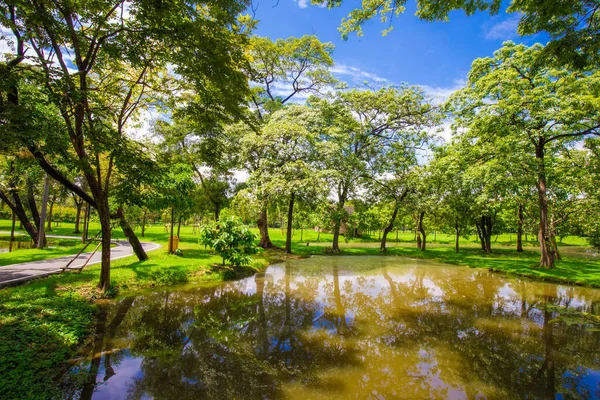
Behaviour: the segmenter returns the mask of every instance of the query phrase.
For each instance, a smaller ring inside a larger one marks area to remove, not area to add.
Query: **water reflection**
[[[557,313],[549,305],[600,314],[600,291],[513,279],[480,270],[431,264],[390,257],[324,257],[296,261],[268,268],[266,272],[244,280],[211,287],[168,292],[163,291],[134,298],[125,298],[103,309],[98,320],[96,340],[82,351],[83,358],[65,378],[65,387],[76,387],[66,397],[86,399],[149,398],[163,399],[230,398],[528,398],[600,398],[600,334],[584,324],[556,322]]]
[[[14,241],[0,241],[0,253],[12,252],[13,251],[23,249],[29,249],[34,247],[34,242],[20,241],[12,240]]]

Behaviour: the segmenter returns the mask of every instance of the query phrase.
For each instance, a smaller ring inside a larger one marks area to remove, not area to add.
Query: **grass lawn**
[[[49,259],[70,255],[76,255],[84,246],[79,239],[67,239],[49,238],[47,247],[43,249],[32,248],[24,249],[16,249],[11,252],[0,252],[0,267],[5,265]],[[21,242],[28,242],[30,237],[20,236],[15,240]],[[10,237],[4,237],[4,235],[0,235],[0,241],[8,241]],[[92,244],[85,250],[92,252],[95,246]]]
[[[36,399],[58,397],[55,380],[68,366],[67,360],[73,355],[73,351],[84,342],[91,332],[95,309],[94,300],[98,300],[100,296],[95,287],[99,280],[100,265],[86,267],[81,274],[67,273],[33,281],[25,285],[0,290],[0,398]],[[425,258],[458,265],[483,268],[545,280],[600,287],[600,261],[591,257],[567,256],[552,270],[532,268],[540,256],[532,247],[520,254],[514,250],[515,235],[500,235],[492,245],[493,255],[482,254],[475,238],[461,239],[461,250],[458,254],[453,249],[454,239],[451,235],[438,234],[435,242],[429,239],[427,251],[423,252],[415,248],[412,233],[400,233],[395,243],[396,234],[391,233],[388,254],[416,258]],[[144,240],[162,244],[163,248],[151,252],[149,261],[139,262],[133,257],[113,261],[111,271],[112,295],[131,293],[138,290],[187,282],[198,283],[231,279],[254,272],[251,268],[235,271],[213,266],[222,260],[198,244],[198,236],[192,233],[192,227],[182,227],[180,245],[184,253],[183,258],[166,253],[168,234],[162,225],[148,228]],[[32,250],[20,250],[10,253],[0,254],[0,264],[59,256],[61,251],[76,253],[82,246],[75,241],[65,240],[60,249]],[[300,230],[294,232],[293,252],[299,257],[323,253],[323,249],[331,245],[331,234],[322,233],[317,243],[317,233],[311,230],[304,231],[300,242]],[[347,243],[341,242],[343,254],[354,255],[379,255],[376,232],[371,239],[365,238]],[[285,257],[280,250],[266,252],[257,258],[256,268]],[[583,238],[568,237],[564,239],[563,249],[578,249],[586,244]],[[285,239],[283,230],[270,229],[271,238],[276,246],[283,247]],[[72,233],[74,225],[65,223],[60,227],[54,228],[52,234],[68,235]],[[10,230],[10,220],[0,220],[0,231]],[[92,222],[89,234],[94,235],[100,227]],[[115,230],[114,237],[123,238],[121,230]],[[427,239],[436,238],[432,233]]]

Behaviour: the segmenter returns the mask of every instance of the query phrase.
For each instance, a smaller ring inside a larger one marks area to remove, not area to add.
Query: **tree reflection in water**
[[[425,263],[389,257],[325,257],[287,262],[242,281],[178,291],[164,291],[119,301],[100,311],[95,341],[81,351],[88,357],[73,370],[90,372],[73,398],[133,398],[182,399],[213,398],[525,398],[554,399],[559,393],[566,398],[600,398],[600,334],[584,324],[568,324],[556,321],[557,313],[548,304],[598,314],[599,290],[560,286],[515,279],[480,270]],[[123,366],[128,359],[133,368]]]

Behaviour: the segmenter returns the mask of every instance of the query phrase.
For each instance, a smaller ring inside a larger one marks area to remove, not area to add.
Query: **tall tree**
[[[306,35],[300,38],[279,39],[273,43],[269,38],[257,37],[252,38],[250,45],[251,68],[248,72],[252,86],[249,103],[254,112],[256,119],[253,130],[256,135],[260,135],[264,126],[268,122],[270,114],[297,98],[319,93],[329,88],[337,82],[328,70],[334,64],[331,55],[334,46],[330,43],[321,43],[315,35]],[[257,222],[261,235],[259,245],[264,248],[274,247],[268,235],[268,208],[269,192],[260,189],[259,204],[260,209]],[[251,173],[261,168],[254,155],[246,160],[246,169]]]
[[[539,64],[537,60],[544,47],[540,45],[528,46],[506,42],[503,47],[495,52],[493,57],[475,60],[469,74],[467,87],[456,93],[451,100],[458,118],[458,124],[469,128],[463,135],[476,146],[494,145],[494,157],[502,158],[504,154],[520,153],[527,157],[528,173],[535,176],[538,197],[539,219],[540,265],[547,268],[554,268],[556,253],[553,247],[549,216],[547,158],[559,154],[585,138],[600,135],[600,73],[593,71],[576,71]]]
[[[309,198],[324,197],[322,188],[327,187],[321,180],[320,173],[314,169],[315,151],[315,137],[321,125],[321,116],[318,110],[298,105],[289,105],[272,114],[259,136],[252,134],[244,136],[242,148],[251,153],[262,153],[260,159],[256,160],[257,169],[252,172],[249,181],[250,185],[256,187],[256,191],[264,191],[273,196],[284,198],[287,203],[287,223],[286,252],[291,254],[291,242],[293,226],[294,205],[298,202]],[[268,232],[261,232],[263,236],[268,236]]]
[[[340,229],[346,214],[344,206],[349,199],[359,188],[359,184],[370,176],[378,176],[387,172],[385,159],[393,151],[409,153],[421,144],[423,128],[431,123],[434,117],[434,108],[420,89],[415,87],[389,87],[374,91],[353,90],[336,94],[333,101],[315,99],[310,102],[310,106],[322,108],[324,115],[324,124],[319,139],[321,165],[326,174],[336,200],[331,213],[334,221],[332,251],[339,251],[339,241]]]

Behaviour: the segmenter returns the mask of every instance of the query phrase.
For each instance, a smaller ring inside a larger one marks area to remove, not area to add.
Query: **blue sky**
[[[343,7],[331,10],[311,5],[309,0],[253,0],[256,10],[255,17],[259,22],[256,34],[274,39],[315,33],[321,41],[328,41],[335,44],[334,59],[337,66],[334,70],[338,78],[352,85],[379,78],[385,79],[386,83],[397,84],[405,82],[412,85],[422,85],[433,95],[444,97],[462,85],[474,59],[491,55],[506,39],[529,44],[547,41],[544,35],[522,38],[516,34],[518,15],[510,15],[503,12],[495,16],[482,12],[468,18],[462,11],[451,13],[450,22],[424,22],[414,16],[416,5],[414,1],[409,1],[405,13],[394,18],[394,29],[384,38],[380,31],[388,26],[374,20],[367,23],[362,38],[351,34],[347,41],[342,40],[338,29],[341,19],[359,2],[346,0]]]

